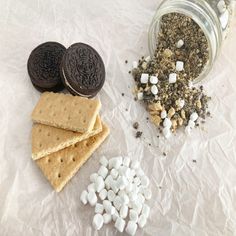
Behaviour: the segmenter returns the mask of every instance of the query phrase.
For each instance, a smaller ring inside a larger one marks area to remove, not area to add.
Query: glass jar
[[[204,69],[197,79],[193,82],[198,82],[205,78],[210,71],[221,49],[222,44],[227,34],[231,17],[232,17],[234,5],[235,0],[225,0],[227,7],[226,11],[220,13],[219,6],[219,0],[164,0],[158,8],[149,29],[149,47],[150,55],[153,55],[156,49],[158,43],[158,39],[159,25],[161,21],[163,15],[170,13],[178,13],[183,14],[193,19],[199,26],[203,31],[208,41],[209,49],[209,59]],[[226,13],[226,19],[221,16]]]

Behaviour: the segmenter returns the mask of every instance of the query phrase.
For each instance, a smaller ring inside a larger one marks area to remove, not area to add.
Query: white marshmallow
[[[94,191],[89,191],[87,197],[87,199],[89,203],[91,206],[95,206],[97,202],[97,197]]]
[[[138,193],[136,193],[132,191],[132,192],[129,193],[129,198],[132,203],[134,201],[138,198],[137,194]]]
[[[138,194],[140,188],[141,187],[136,185],[136,184],[133,184],[132,189],[133,192],[137,194]]]
[[[147,74],[143,73],[141,76],[140,81],[143,85],[144,84],[148,83],[149,78],[149,74]]]
[[[126,224],[125,220],[124,220],[120,217],[119,216],[116,220],[115,224],[115,228],[121,233],[124,231],[125,225]]]
[[[151,93],[154,95],[157,95],[158,93],[158,89],[156,85],[152,85],[151,89]]]
[[[183,71],[184,67],[184,62],[180,61],[177,61],[176,64],[176,71],[180,71],[178,72]]]
[[[119,191],[119,188],[117,186],[117,181],[115,180],[111,180],[111,188],[115,194]]]
[[[104,189],[100,191],[99,196],[102,201],[106,199],[107,195],[107,191],[108,190]]]
[[[220,15],[220,19],[221,25],[223,29],[226,29],[227,26],[229,21],[229,11],[227,10],[222,14]]]
[[[220,13],[223,14],[226,10],[227,9],[226,4],[224,0],[220,0],[217,5],[217,7]]]
[[[122,205],[120,209],[120,217],[124,219],[127,217],[128,213],[128,206],[126,205]]]
[[[171,137],[171,132],[169,127],[165,127],[162,131],[165,138],[168,139]]]
[[[156,76],[151,76],[150,79],[150,83],[156,85],[158,82],[158,77]]]
[[[191,114],[190,119],[191,120],[195,122],[198,118],[199,117],[197,113],[195,112]]]
[[[161,113],[161,118],[164,119],[167,117],[167,111],[165,110],[164,109]]]
[[[186,102],[182,99],[180,99],[179,102],[179,107],[182,108],[184,107],[185,103]]]
[[[120,176],[117,181],[117,187],[121,190],[126,189],[124,188],[128,185],[128,181],[126,177],[122,176]]]
[[[120,210],[122,203],[121,197],[120,196],[116,196],[113,202],[114,205],[118,212]]]
[[[119,173],[118,172],[117,170],[113,168],[110,173],[110,174],[114,180],[115,179],[117,178]]]
[[[171,120],[169,118],[165,118],[164,123],[163,121],[163,126],[167,128],[171,128],[172,124]]]
[[[145,59],[146,62],[149,62],[151,59],[150,55],[149,57],[148,55]]]
[[[132,208],[129,212],[129,219],[134,222],[136,223],[138,220],[138,215],[137,211],[133,210]]]
[[[177,48],[181,48],[184,44],[184,42],[181,38],[176,44]]]
[[[130,193],[132,191],[133,187],[132,183],[128,183],[128,184],[125,189],[127,193]]]
[[[107,213],[113,215],[115,213],[115,209],[112,205],[110,201],[106,200],[104,200],[103,203],[104,208],[106,212]]]
[[[137,230],[137,224],[135,222],[131,221],[129,221],[126,228],[126,233],[132,236],[134,236]]]
[[[99,162],[101,162],[99,163],[105,167],[107,167],[108,163],[108,161],[106,157],[104,156],[102,156]]]
[[[126,175],[126,170],[129,169],[125,166],[120,166],[120,168],[118,170],[119,175],[122,176]]]
[[[142,176],[141,181],[141,185],[144,187],[148,187],[149,185],[150,180],[149,179],[147,176]]]
[[[132,65],[133,63],[133,69],[137,69],[138,65],[138,62],[137,61],[133,61]]]
[[[191,134],[191,130],[192,130],[190,126],[186,126],[185,131],[186,134],[189,135]]]
[[[102,214],[104,210],[104,206],[102,204],[98,203],[95,205],[95,213],[100,214]]]
[[[94,183],[98,176],[98,174],[96,173],[94,173],[90,175],[90,181]]]
[[[190,128],[194,128],[195,126],[195,122],[191,120],[189,120],[188,125]]]
[[[128,205],[129,201],[129,198],[127,194],[125,194],[121,196],[120,195],[122,203],[126,205]]]
[[[109,169],[115,168],[116,169],[117,169],[122,165],[123,159],[122,157],[116,157],[109,160]]]
[[[132,160],[131,167],[133,169],[138,169],[140,166],[140,162],[135,160],[133,162]],[[135,176],[135,173],[134,174]]]
[[[130,161],[131,161],[129,157],[125,157],[123,160],[123,165],[127,167],[129,167],[130,163]]]
[[[113,179],[111,175],[108,175],[105,180],[105,186],[108,191],[111,187],[111,186]]]
[[[145,215],[147,219],[149,216],[150,212],[150,208],[147,204],[143,204],[142,213],[142,215]]]
[[[124,190],[120,190],[118,193],[119,196],[121,197],[125,195],[126,193],[126,191]]]
[[[104,223],[105,224],[107,224],[111,222],[112,218],[112,216],[110,214],[106,213],[103,215]]]
[[[137,186],[140,185],[141,181],[139,177],[135,177],[133,181]]]
[[[101,214],[96,214],[93,219],[93,220],[92,224],[94,229],[96,230],[100,230],[102,227],[104,222],[103,217]]]
[[[152,193],[150,189],[146,189],[144,193],[144,198],[145,196],[146,200],[150,200],[152,196]]]
[[[138,198],[137,200],[132,202],[131,205],[132,210],[136,211],[138,215],[140,214],[142,210],[142,206],[143,206],[141,202],[138,201]]]
[[[145,215],[141,215],[138,220],[138,224],[139,228],[143,228],[146,224],[147,223],[147,219]]]
[[[137,92],[137,99],[139,100],[143,100],[143,92],[139,92],[138,94]]]
[[[142,205],[145,201],[145,198],[147,198],[142,195],[144,194],[138,193],[137,201],[141,203]]]
[[[176,83],[177,79],[177,74],[175,73],[170,73],[169,76],[169,83]]]
[[[88,194],[88,193],[85,189],[81,194],[80,199],[81,201],[85,206],[88,202],[87,198]]]
[[[108,173],[108,169],[104,166],[101,166],[98,171],[98,174],[102,177],[104,178],[102,179],[105,179]]]
[[[89,184],[87,188],[89,192],[90,191],[94,191],[95,193],[95,185],[96,184],[92,183],[90,184]]]
[[[136,174],[139,178],[140,177],[144,175],[144,171],[140,168],[136,169]]]
[[[116,196],[116,194],[111,190],[109,190],[107,194],[107,196],[108,200],[112,202],[115,198]]]
[[[95,188],[96,192],[100,193],[101,190],[105,188],[105,186],[104,179],[100,176],[98,176],[95,182]]]
[[[113,219],[114,223],[119,216],[119,214],[117,210],[115,208],[115,212],[112,216],[112,221]]]

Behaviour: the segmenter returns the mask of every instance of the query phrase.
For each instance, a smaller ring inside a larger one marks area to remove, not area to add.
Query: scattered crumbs
[[[161,185],[160,187],[159,185],[159,189],[162,189]]]
[[[159,134],[157,137],[158,138],[160,138]]]
[[[128,60],[125,60],[126,65],[128,62]]]
[[[124,93],[120,94],[123,96],[124,96]]]
[[[167,156],[168,155],[164,152],[163,151],[163,156]]]
[[[150,142],[149,145],[150,146],[152,146]]]
[[[142,56],[142,60],[144,60],[144,58],[146,57]]]
[[[135,101],[139,100],[135,97],[134,100]]]
[[[134,130],[135,129],[138,129],[139,127],[139,123],[137,122],[136,121],[133,125]]]
[[[193,163],[197,163],[197,161],[195,160],[193,160]]]
[[[128,111],[127,107],[125,110]]]
[[[201,90],[205,89],[204,88],[201,84],[200,89]]]
[[[149,120],[149,117],[146,117],[146,120]]]
[[[127,72],[130,74],[131,74],[131,71]]]
[[[199,123],[196,123],[196,127],[199,127],[200,126]]]
[[[206,123],[205,120],[202,120],[201,122],[202,124]]]
[[[143,133],[141,131],[137,131],[136,134],[136,138],[141,138],[141,137]]]
[[[207,116],[211,116],[211,114],[208,110],[207,115]]]

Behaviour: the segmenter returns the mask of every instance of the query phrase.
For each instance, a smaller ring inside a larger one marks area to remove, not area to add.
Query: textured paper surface
[[[181,133],[171,140],[157,139],[154,126],[146,121],[145,109],[134,101],[130,91],[133,85],[133,81],[128,73],[132,61],[147,53],[147,30],[160,0],[71,0],[67,1],[57,0],[45,1],[37,0],[0,0],[0,131],[0,235],[7,236],[99,236],[119,235],[112,225],[106,225],[100,232],[95,232],[91,226],[94,209],[82,205],[79,200],[81,192],[89,183],[88,176],[99,169],[98,159],[103,155],[110,157],[118,155],[129,155],[134,159],[140,160],[145,171],[150,178],[153,197],[149,203],[151,207],[151,216],[146,227],[136,233],[140,236],[234,236],[236,231],[236,86],[236,20],[234,19],[232,30],[222,53],[204,84],[212,97],[211,107],[213,118],[208,120],[204,130],[195,130],[190,138]],[[51,187],[31,158],[30,134],[32,125],[30,115],[39,98],[39,94],[31,84],[27,74],[26,63],[31,50],[39,44],[49,40],[57,40],[67,47],[76,42],[84,42],[93,45],[103,57],[107,72],[106,82],[99,96],[102,103],[101,116],[111,129],[110,136],[81,169],[59,196]],[[132,125],[133,121],[139,121],[146,140],[135,140]],[[167,157],[162,156],[163,151],[167,153]],[[129,65],[124,64],[127,58]],[[194,158],[198,163],[192,163]],[[123,98],[120,93],[126,94]]]

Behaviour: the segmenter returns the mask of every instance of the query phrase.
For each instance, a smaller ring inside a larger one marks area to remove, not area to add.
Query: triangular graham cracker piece
[[[80,133],[61,129],[50,126],[39,124],[35,124],[32,129],[32,159],[35,160],[39,159],[50,154],[58,151],[88,138],[97,134],[102,131],[102,125],[100,117],[98,116],[95,123],[94,127],[92,131],[88,131],[84,133]]]
[[[80,142],[74,145],[47,156],[36,161],[37,164],[56,191],[60,192],[66,184],[76,173],[80,168],[103,142],[109,134],[109,129],[104,123],[102,126],[102,132],[86,140]]]

